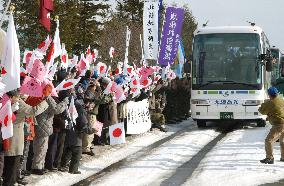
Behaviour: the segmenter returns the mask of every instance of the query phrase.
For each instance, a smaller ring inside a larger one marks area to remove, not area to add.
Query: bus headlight
[[[200,99],[195,99],[191,100],[192,105],[193,104],[200,105],[207,105],[210,103],[206,100]]]
[[[264,102],[261,100],[246,100],[244,104],[242,105],[247,106],[257,106],[262,104]]]

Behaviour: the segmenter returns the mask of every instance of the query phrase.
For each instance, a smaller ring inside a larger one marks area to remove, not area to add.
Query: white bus
[[[266,91],[269,87],[271,83],[271,76],[272,64],[269,41],[261,28],[256,26],[236,26],[232,27],[208,27],[200,28],[195,32],[193,46],[192,69],[191,111],[192,117],[197,123],[198,127],[205,127],[207,121],[230,120],[243,120],[256,122],[257,126],[264,127],[266,117],[261,115],[258,111],[259,106],[267,97]]]

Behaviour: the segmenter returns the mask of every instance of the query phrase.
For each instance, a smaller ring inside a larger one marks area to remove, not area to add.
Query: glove
[[[12,112],[14,112],[18,110],[19,110],[19,104],[20,103],[16,102],[12,105]]]
[[[65,102],[68,106],[69,102],[69,98],[67,97],[65,98],[64,98],[63,102]]]

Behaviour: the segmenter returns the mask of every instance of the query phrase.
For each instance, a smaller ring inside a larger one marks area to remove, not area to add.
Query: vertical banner
[[[177,54],[178,46],[179,42],[181,38],[182,27],[184,15],[184,10],[181,8],[169,7],[166,9],[166,13],[163,28],[161,41],[159,57],[159,64],[163,66],[167,66],[169,64],[173,64],[175,58]]]
[[[158,11],[159,13],[159,2],[157,1],[155,2],[144,2],[143,22],[144,45],[145,57],[145,59],[148,59],[157,60],[158,52],[158,30],[159,16]]]

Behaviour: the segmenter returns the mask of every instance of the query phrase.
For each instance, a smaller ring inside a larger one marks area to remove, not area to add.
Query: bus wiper
[[[216,83],[234,83],[234,81],[220,80],[216,80],[218,81],[207,81],[209,82],[198,87],[201,88],[208,85]]]
[[[227,84],[236,84],[248,86],[255,88],[259,88],[255,85],[249,84],[248,83],[236,82],[232,81]]]

